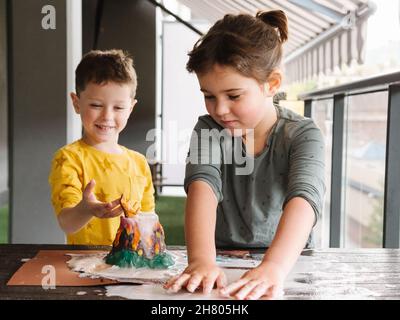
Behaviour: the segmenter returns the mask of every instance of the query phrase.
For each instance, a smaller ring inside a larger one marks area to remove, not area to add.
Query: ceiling
[[[278,1],[270,0],[178,0],[179,3],[189,8],[194,20],[205,20],[212,24],[228,13],[248,13],[253,15],[260,10],[270,10],[281,9],[286,13],[289,23],[289,39],[285,46],[285,71],[291,82],[300,81],[319,73],[329,73],[345,64],[349,65],[353,63],[363,63],[365,52],[366,20],[375,11],[376,5],[370,0],[282,0]]]

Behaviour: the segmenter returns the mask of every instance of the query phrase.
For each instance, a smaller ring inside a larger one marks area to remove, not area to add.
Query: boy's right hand
[[[214,263],[200,262],[191,262],[183,272],[183,273],[170,279],[164,286],[164,288],[172,292],[176,292],[180,290],[183,286],[190,292],[194,292],[197,288],[202,287],[205,294],[210,293],[216,283],[218,289],[222,289],[226,286],[227,282],[226,276],[222,269],[220,268]]]
[[[105,203],[98,200],[94,194],[95,181],[93,178],[86,186],[83,192],[82,200],[78,205],[80,211],[85,213],[94,216],[98,218],[112,218],[121,215],[123,211],[120,205],[120,200],[119,198],[111,202]]]

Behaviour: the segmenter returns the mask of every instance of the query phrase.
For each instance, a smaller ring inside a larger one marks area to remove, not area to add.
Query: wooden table
[[[305,250],[285,283],[285,294],[284,299],[400,299],[400,249],[321,249],[319,250]],[[104,287],[58,287],[52,290],[45,290],[41,287],[27,286],[6,286],[7,282],[23,263],[20,259],[32,258],[41,250],[108,250],[110,247],[88,246],[44,245],[26,245],[11,244],[7,245],[0,245],[0,300],[11,299],[50,299],[71,300],[76,299],[117,300],[123,298],[115,297],[107,297]],[[85,291],[86,295],[77,295],[81,291]]]
[[[349,299],[353,300],[366,299],[382,300],[391,299],[400,300],[400,249],[342,249],[330,248],[328,249],[305,250],[296,263],[285,284],[285,299]]]

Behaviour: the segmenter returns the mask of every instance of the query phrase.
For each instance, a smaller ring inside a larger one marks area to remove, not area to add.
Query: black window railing
[[[383,106],[387,109],[386,138],[385,167],[384,181],[382,247],[387,248],[400,248],[400,148],[397,144],[400,140],[400,72],[388,74],[365,79],[324,89],[303,93],[298,98],[304,101],[304,114],[308,117],[313,117],[314,102],[328,99],[333,100],[332,129],[332,152],[330,192],[329,247],[343,247],[344,229],[343,189],[344,157],[346,135],[345,110],[352,107],[349,97],[380,92],[387,92],[388,101],[382,101]]]

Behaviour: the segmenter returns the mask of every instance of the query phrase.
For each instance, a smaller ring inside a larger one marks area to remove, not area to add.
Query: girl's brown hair
[[[137,76],[133,64],[133,60],[129,54],[121,50],[114,49],[106,51],[93,50],[84,55],[84,56],[77,67],[75,73],[75,82],[76,92],[78,96],[85,89],[87,84],[91,82],[98,84],[106,83],[110,81],[122,84],[128,84],[132,86],[132,97],[135,97],[137,86]]]
[[[261,11],[257,13],[255,17],[247,14],[242,14],[236,15],[228,14],[214,24],[207,33],[196,42],[193,49],[189,54],[189,60],[187,64],[187,71],[199,74],[207,72],[216,64],[232,67],[245,76],[254,78],[261,83],[266,81],[274,69],[278,67],[282,58],[282,45],[288,38],[288,24],[286,16],[284,12],[280,10],[274,10],[272,11]]]

